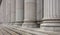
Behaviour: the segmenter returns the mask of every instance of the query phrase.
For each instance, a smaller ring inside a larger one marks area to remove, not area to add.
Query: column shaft
[[[36,0],[25,0],[24,3],[24,22],[22,27],[26,28],[27,27],[36,27],[37,26],[35,20],[36,22]]]
[[[16,19],[15,20],[16,16],[16,0],[11,0],[11,24],[14,24]]]
[[[36,13],[38,14],[36,14],[37,18],[37,20],[38,28],[40,26],[42,18],[42,0],[37,0],[37,6],[36,4],[37,8],[36,7],[37,11]]]
[[[17,25],[21,25],[23,23],[24,15],[24,0],[16,0],[16,23]]]
[[[2,1],[3,5],[1,6],[3,10],[1,11],[2,13],[1,12],[2,15],[0,16],[4,16],[0,19],[3,19],[3,23],[6,24],[7,24],[6,21],[7,21],[6,18],[6,0],[4,0]]]
[[[5,17],[6,13],[5,14],[6,10],[6,5],[5,7],[6,3],[5,1],[7,0],[2,0],[2,2],[0,6],[0,23],[5,23],[5,19],[4,21]]]
[[[11,19],[11,0],[6,0],[6,19],[5,17],[6,23],[9,23],[10,25]]]
[[[50,31],[58,31],[56,32],[60,31],[60,0],[44,0],[44,14],[43,23],[41,25],[41,29],[47,30]]]

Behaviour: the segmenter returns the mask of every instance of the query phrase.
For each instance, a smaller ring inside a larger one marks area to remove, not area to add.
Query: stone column
[[[21,25],[22,25],[24,17],[24,0],[16,0],[16,23],[14,24]]]
[[[6,21],[6,0],[2,0],[3,5],[1,6],[2,10],[1,13],[2,11],[1,15],[2,14],[1,16],[4,16],[0,19],[3,19],[3,24],[7,24]]]
[[[37,6],[36,4],[37,8],[36,7],[37,11],[36,13],[38,14],[36,14],[37,18],[37,22],[38,28],[40,26],[42,18],[42,10],[43,12],[42,7],[42,0],[37,0]]]
[[[5,15],[6,18],[5,19],[6,23],[10,24],[11,20],[11,0],[6,0],[6,17]]]
[[[25,4],[24,7],[24,22],[22,26],[24,28],[31,27],[29,28],[33,27],[37,27],[36,22],[36,0],[25,0],[24,3]]]
[[[16,16],[16,0],[11,0],[11,24],[13,25],[14,24],[16,19],[15,20]]]
[[[60,0],[44,0],[44,11],[43,15],[44,13],[43,22],[41,25],[41,29],[49,31],[53,31],[60,32]]]
[[[4,1],[6,0],[2,0],[2,2],[0,6],[0,23],[1,23],[5,24],[2,22],[5,22],[4,19],[6,17],[2,16],[6,14],[2,14],[6,12],[4,12],[5,10],[5,2]]]

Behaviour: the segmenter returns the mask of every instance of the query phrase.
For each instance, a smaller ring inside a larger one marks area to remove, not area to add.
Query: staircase
[[[58,34],[60,33],[56,32],[45,31],[38,29],[40,28],[23,28],[19,26],[14,26],[16,25],[12,26],[14,25],[0,25],[0,35],[60,35]]]

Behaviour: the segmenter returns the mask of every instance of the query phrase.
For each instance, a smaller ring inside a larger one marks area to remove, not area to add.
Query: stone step
[[[19,35],[19,34],[6,28],[4,27],[3,29],[8,32],[12,34],[10,35]]]
[[[34,29],[23,28],[16,26],[7,26],[9,27],[5,26],[8,28],[15,31],[19,32],[20,32],[25,35],[25,33],[28,33],[36,35],[41,35],[39,34],[44,35],[60,35],[60,33],[58,32],[54,32],[41,30],[42,29],[39,30],[34,28]],[[18,31],[18,30],[19,30],[20,31]]]
[[[23,33],[21,34],[24,35],[29,35],[27,34],[32,35],[39,35],[39,34],[43,35],[48,35],[44,33],[44,34],[42,32],[40,33],[36,31],[31,30],[33,31],[27,29],[15,27],[13,26],[7,26],[9,27],[5,26],[8,28],[17,32]],[[18,32],[18,30],[19,30],[19,31]]]
[[[4,35],[4,34],[1,30],[0,28],[0,35]]]
[[[22,35],[21,33],[23,33],[21,31],[14,28],[12,28],[4,27],[6,28],[17,33],[17,34]]]
[[[3,34],[4,35],[11,35],[11,34],[3,29],[1,29],[1,30]]]

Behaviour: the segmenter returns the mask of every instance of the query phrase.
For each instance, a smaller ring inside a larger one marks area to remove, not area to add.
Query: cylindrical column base
[[[36,22],[34,21],[24,21],[23,25],[21,26],[24,28],[36,28],[37,26]]]
[[[22,26],[23,21],[17,21],[17,23],[16,21],[14,25],[17,25],[18,27],[18,25],[21,26]]]
[[[34,23],[24,23],[22,27],[25,28],[36,28],[38,26]]]
[[[40,27],[42,30],[49,31],[60,32],[60,19],[49,19],[51,20],[47,20],[43,21],[43,22]]]

